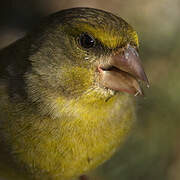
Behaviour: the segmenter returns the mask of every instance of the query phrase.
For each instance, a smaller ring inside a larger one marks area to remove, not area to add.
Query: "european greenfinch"
[[[148,86],[148,81],[140,60],[138,53],[138,37],[136,31],[127,23],[123,19],[105,11],[89,8],[74,8],[61,11],[43,19],[36,28],[25,37],[17,41],[8,47],[0,51],[0,149],[0,177],[7,179],[20,180],[20,179],[53,180],[62,180],[71,179],[82,175],[106,161],[118,148],[124,141],[135,119],[135,108],[133,95],[143,94],[138,81],[144,81]]]

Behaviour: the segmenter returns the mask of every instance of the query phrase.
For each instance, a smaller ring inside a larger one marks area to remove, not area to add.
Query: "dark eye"
[[[95,39],[91,36],[86,33],[84,33],[80,35],[79,40],[79,44],[84,48],[90,48],[94,46],[95,44]]]

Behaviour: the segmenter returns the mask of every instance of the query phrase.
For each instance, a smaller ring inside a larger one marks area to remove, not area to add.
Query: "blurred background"
[[[37,24],[40,18],[56,11],[66,8],[82,6],[98,8],[110,11],[122,17],[136,29],[139,35],[140,41],[140,52],[148,76],[151,84],[150,88],[145,90],[145,97],[137,98],[137,102],[138,120],[129,138],[120,150],[113,158],[91,173],[90,174],[91,180],[176,180],[180,180],[180,119],[180,19],[180,0],[115,0],[108,1],[100,0],[26,0],[1,0],[0,11],[0,48],[4,47],[21,37],[34,26]]]

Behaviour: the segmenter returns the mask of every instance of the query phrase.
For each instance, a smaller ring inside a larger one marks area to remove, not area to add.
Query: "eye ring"
[[[88,49],[94,47],[96,42],[95,41],[94,37],[90,35],[87,33],[82,33],[79,37],[78,41],[80,45],[80,46],[86,49]]]

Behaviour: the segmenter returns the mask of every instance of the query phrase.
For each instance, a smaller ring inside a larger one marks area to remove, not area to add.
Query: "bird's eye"
[[[93,37],[86,33],[84,33],[80,35],[79,39],[79,43],[82,47],[87,49],[93,47],[95,44],[95,39]]]

